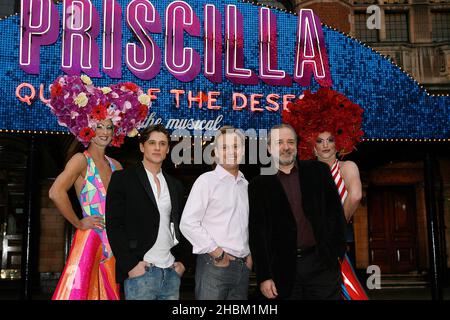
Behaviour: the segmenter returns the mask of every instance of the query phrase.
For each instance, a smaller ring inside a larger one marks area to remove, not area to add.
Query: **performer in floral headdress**
[[[117,147],[123,144],[126,135],[133,136],[137,134],[137,128],[146,118],[150,102],[149,96],[144,94],[140,87],[132,83],[121,83],[102,88],[95,87],[88,76],[62,76],[57,78],[51,86],[51,99],[48,105],[57,118],[59,124],[68,128],[87,149],[82,153],[75,154],[68,162],[63,172],[57,177],[48,194],[61,213],[76,229],[67,262],[52,299],[57,300],[77,300],[96,299],[119,300],[119,288],[115,280],[115,260],[108,242],[104,221],[106,192],[112,172],[123,168],[118,161],[105,156],[105,148],[110,145]],[[80,220],[75,213],[67,193],[72,186],[74,186],[82,208],[83,218]]]
[[[288,110],[283,111],[282,118],[284,123],[290,124],[295,130],[299,138],[298,149],[301,160],[311,159],[315,157],[320,161],[329,165],[334,180],[338,189],[348,226],[347,242],[354,242],[352,222],[352,217],[360,202],[362,190],[358,167],[354,162],[338,160],[337,155],[341,158],[354,150],[356,145],[364,134],[361,130],[362,116],[363,111],[361,107],[351,102],[348,98],[336,91],[326,88],[321,88],[315,94],[305,90],[304,96],[288,106]],[[347,255],[341,264],[342,282],[342,297],[347,300],[368,300],[367,296],[356,276]]]

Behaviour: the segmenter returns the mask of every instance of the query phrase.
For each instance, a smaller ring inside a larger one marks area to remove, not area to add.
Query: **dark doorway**
[[[413,186],[373,186],[368,189],[369,213],[369,251],[370,263],[379,266],[383,274],[390,273],[404,273],[413,271],[417,271],[417,234],[416,219],[415,190]]]

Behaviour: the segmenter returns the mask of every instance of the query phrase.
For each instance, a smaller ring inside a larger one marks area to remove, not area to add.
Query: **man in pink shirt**
[[[221,128],[215,138],[214,145],[215,160],[217,164],[214,170],[204,173],[195,181],[184,209],[180,225],[180,230],[193,246],[193,253],[198,255],[195,279],[195,294],[197,300],[230,300],[247,299],[248,292],[249,274],[252,267],[252,261],[248,241],[248,221],[249,209],[247,189],[248,183],[243,174],[239,170],[239,164],[245,156],[245,138],[243,134],[233,127],[226,126]]]

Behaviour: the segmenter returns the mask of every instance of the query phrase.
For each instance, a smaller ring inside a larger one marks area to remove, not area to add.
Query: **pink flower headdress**
[[[131,82],[114,84],[108,87],[99,88],[94,86],[90,78],[86,75],[78,76],[69,76],[65,75],[57,78],[50,87],[51,97],[50,102],[48,105],[57,118],[59,124],[68,128],[86,148],[90,141],[95,135],[95,129],[99,121],[110,119],[115,127],[111,145],[118,147],[123,144],[125,136],[134,136],[138,133],[137,129],[143,122],[147,116],[151,101],[149,96],[143,93],[142,89],[137,85]]]

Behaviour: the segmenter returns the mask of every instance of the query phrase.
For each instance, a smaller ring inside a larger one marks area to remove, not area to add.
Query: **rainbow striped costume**
[[[108,242],[106,230],[96,229],[81,230],[77,229],[75,233],[67,262],[52,299],[55,300],[119,300],[119,287],[116,283],[115,278],[115,260]],[[79,200],[82,208],[83,216],[105,216],[105,208],[106,190],[102,182],[98,171],[92,158],[87,151],[84,152],[87,162],[87,169]],[[110,158],[106,157],[113,172],[116,168]]]
[[[344,258],[341,262],[342,286],[341,284],[342,294],[344,300],[369,300],[355,273],[349,259],[346,254]],[[343,178],[341,177],[340,170],[339,162],[337,158],[331,168],[332,176],[336,185],[341,199],[341,203],[343,204],[348,195],[348,192],[345,185]]]

